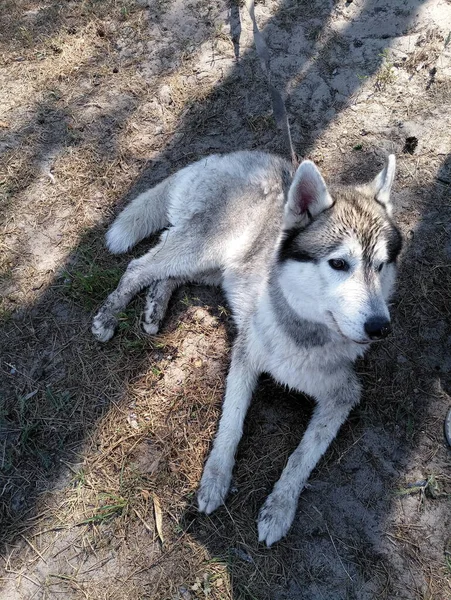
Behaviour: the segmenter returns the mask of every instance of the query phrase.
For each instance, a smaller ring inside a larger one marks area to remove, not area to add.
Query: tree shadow
[[[310,487],[302,492],[294,525],[287,537],[269,550],[257,544],[256,525],[249,527],[280,474],[289,455],[297,446],[308,422],[312,405],[301,395],[288,393],[269,379],[262,381],[251,405],[237,458],[231,492],[225,506],[208,517],[198,514],[194,506],[186,514],[186,527],[216,556],[228,563],[235,583],[236,598],[249,598],[257,590],[265,597],[297,600],[315,598],[370,598],[408,591],[409,597],[426,589],[423,579],[408,568],[410,553],[402,544],[394,548],[386,533],[400,508],[396,493],[411,474],[425,471],[418,453],[426,429],[437,453],[436,470],[443,476],[447,460],[443,424],[451,380],[450,343],[451,323],[448,296],[451,285],[449,269],[449,221],[451,206],[446,202],[450,187],[442,180],[449,178],[450,161],[449,156],[442,165],[433,184],[404,192],[395,208],[395,218],[411,227],[400,264],[398,284],[392,307],[394,335],[381,346],[372,349],[357,366],[363,385],[363,402],[354,410],[309,480]],[[435,560],[442,562],[447,542],[447,533],[436,523],[429,528],[436,544]],[[354,158],[354,171],[372,160],[372,153]],[[279,573],[279,585],[265,583],[264,573]],[[446,521],[446,499],[432,510],[441,511]],[[260,587],[254,587],[253,578],[258,579]]]

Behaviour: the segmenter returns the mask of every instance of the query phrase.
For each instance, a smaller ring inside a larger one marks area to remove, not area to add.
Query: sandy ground
[[[221,292],[188,285],[175,294],[162,334],[150,339],[140,331],[141,298],[124,314],[118,335],[106,347],[96,344],[89,332],[91,317],[130,259],[107,256],[102,235],[118,209],[140,190],[205,154],[250,148],[284,152],[283,142],[273,120],[267,88],[253,45],[250,18],[235,3],[173,0],[39,2],[5,0],[0,19],[0,76],[1,328],[0,479],[1,597],[6,599],[95,598],[336,600],[386,598],[441,600],[451,599],[451,452],[443,437],[443,422],[451,401],[451,187],[451,3],[446,0],[265,1],[256,5],[257,20],[270,48],[276,85],[284,92],[297,154],[315,160],[329,181],[363,182],[378,171],[388,150],[396,153],[399,164],[394,192],[395,216],[405,237],[398,288],[392,307],[395,333],[356,366],[364,384],[364,397],[309,480],[311,487],[302,494],[294,525],[287,538],[269,550],[257,542],[255,518],[263,501],[301,437],[312,410],[311,402],[263,379],[248,417],[227,505],[208,518],[195,512],[195,494],[204,460],[216,428],[233,329]],[[132,256],[144,252],[147,241]]]

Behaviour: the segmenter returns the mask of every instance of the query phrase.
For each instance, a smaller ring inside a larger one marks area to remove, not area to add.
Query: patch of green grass
[[[436,499],[445,497],[447,498],[451,495],[440,491],[440,487],[437,478],[432,473],[426,479],[410,484],[403,488],[401,488],[396,491],[396,495],[401,496],[409,495],[419,493],[421,502],[424,502],[425,498]]]
[[[180,299],[180,303],[184,306],[188,307],[193,306],[196,302],[199,303],[200,301],[199,297],[194,297],[190,296],[187,292],[184,292],[184,296]]]
[[[451,553],[449,552],[445,552],[445,564],[447,572],[451,575]]]
[[[65,295],[88,311],[95,309],[104,301],[108,294],[112,292],[117,286],[124,269],[117,267],[110,267],[106,268],[91,261],[83,260],[84,263],[77,268],[65,270],[62,275],[63,279],[62,289]]]
[[[45,393],[46,398],[55,411],[56,414],[60,412],[60,411],[64,411],[72,400],[71,394],[67,391],[56,391],[49,387],[47,387]]]
[[[139,312],[135,309],[133,307],[129,307],[118,315],[118,328],[117,326],[118,331],[126,332],[130,330],[136,320],[139,316]]]
[[[36,389],[29,393],[17,396],[13,404],[9,406],[4,406],[0,413],[0,427],[12,433],[4,446],[1,465],[4,473],[9,472],[12,467],[22,461],[28,464],[38,464],[42,469],[49,470],[54,463],[54,453],[60,451],[64,448],[70,428],[61,427],[61,424],[67,416],[68,410],[72,402],[72,395],[67,391],[59,391],[49,387],[44,391]]]
[[[46,423],[49,417],[55,418],[63,412],[67,410],[68,405],[72,402],[72,395],[67,391],[60,391],[47,387],[43,393],[37,390],[18,397],[16,407],[16,418],[18,425],[22,428],[21,439],[25,443],[29,436],[29,434],[39,426],[41,422]]]
[[[135,350],[139,351],[144,350],[147,346],[146,341],[141,339],[137,339],[131,340],[125,339],[123,343],[123,347],[127,350],[131,351]]]
[[[139,353],[144,351],[153,349],[154,347],[150,340],[140,337],[142,338],[127,339],[127,338],[123,339],[122,344],[123,348],[130,352],[134,352]]]
[[[86,474],[83,468],[80,468],[75,474],[72,480],[72,483],[75,488],[81,488],[85,486],[86,484]]]
[[[392,83],[396,80],[396,76],[393,71],[394,64],[390,57],[389,51],[390,50],[386,49],[378,55],[382,58],[382,65],[377,74],[376,73],[375,85],[376,89],[380,91],[384,90],[388,85]]]
[[[104,503],[96,509],[94,515],[80,522],[79,524],[98,523],[104,522],[121,515],[128,508],[128,500],[120,496],[109,494],[103,494],[102,496]]]

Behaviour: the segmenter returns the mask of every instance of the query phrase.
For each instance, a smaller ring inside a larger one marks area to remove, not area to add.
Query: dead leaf
[[[141,492],[142,497],[147,501],[148,501],[150,496],[150,492],[148,490],[142,489]]]
[[[162,528],[162,515],[161,504],[159,498],[154,492],[152,495],[154,508],[155,518],[156,527],[158,535],[162,544],[164,543],[164,538]]]

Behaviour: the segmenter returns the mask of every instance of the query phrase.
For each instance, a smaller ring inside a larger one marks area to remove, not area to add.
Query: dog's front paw
[[[145,333],[149,335],[155,335],[159,332],[161,317],[159,317],[157,308],[158,306],[155,301],[150,301],[148,296],[147,304],[143,314],[142,323],[142,327]],[[149,291],[150,294],[150,288]]]
[[[197,498],[199,511],[207,514],[211,513],[224,503],[227,494],[230,486],[231,477],[224,473],[216,469],[212,469],[207,466],[205,468],[200,485]]]
[[[147,320],[145,316],[142,322],[142,327],[145,333],[149,335],[155,335],[158,333],[159,329],[159,323],[151,320]]]
[[[279,540],[286,535],[292,524],[295,514],[297,504],[295,500],[289,498],[279,492],[274,492],[269,495],[260,511],[258,519],[258,524],[259,542],[265,542],[268,547]]]
[[[107,315],[101,312],[100,312],[94,317],[91,330],[96,339],[101,342],[106,342],[112,338],[117,324],[117,319],[113,316]]]

